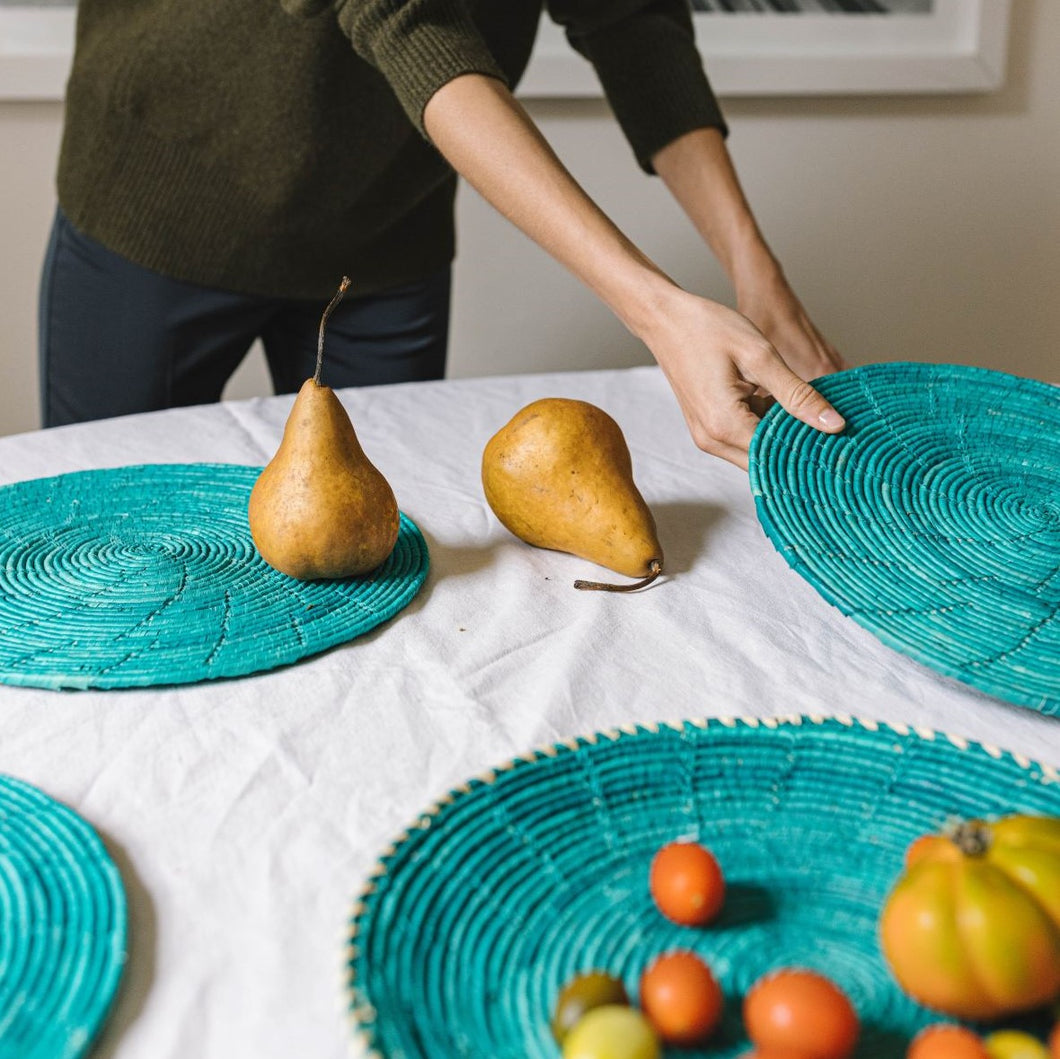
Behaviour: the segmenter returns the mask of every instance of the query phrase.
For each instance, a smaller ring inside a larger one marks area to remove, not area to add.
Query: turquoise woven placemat
[[[741,997],[767,970],[794,964],[824,971],[849,993],[864,1023],[858,1058],[903,1059],[910,1036],[936,1017],[903,996],[885,970],[876,939],[877,916],[912,839],[956,816],[1000,815],[1014,811],[1060,814],[1060,775],[999,751],[934,734],[846,719],[792,718],[786,721],[716,720],[607,733],[541,750],[469,783],[429,810],[387,851],[354,906],[349,931],[347,996],[354,1029],[370,1055],[396,1059],[556,1059],[548,1024],[558,991],[574,974],[596,968],[620,975],[633,998],[642,969],[663,949],[694,948],[713,968],[727,998],[723,1024],[707,1050],[675,1052],[689,1058],[733,1059],[746,1051],[739,1010]],[[661,845],[679,838],[701,841],[714,851],[727,878],[727,899],[720,919],[707,928],[677,927],[656,912],[647,889],[650,860]]]
[[[750,447],[750,481],[762,527],[785,560],[829,601],[892,647],[939,671],[1002,699],[1052,715],[1060,714],[1060,388],[994,371],[958,366],[899,363],[863,367],[817,380],[817,386],[848,420],[846,432],[834,437],[821,434],[775,407],[763,418]]]
[[[125,897],[119,873],[94,831],[83,819],[36,788],[0,774],[0,1059],[74,1059],[87,1051],[110,1008],[124,967],[127,919]]]
[[[223,464],[170,464],[81,472],[13,484],[0,489],[0,682],[49,688],[103,688],[182,683],[243,675],[284,665],[360,636],[395,615],[415,597],[428,571],[428,551],[420,530],[403,514],[394,553],[379,569],[364,577],[337,581],[297,581],[272,569],[258,556],[247,526],[246,503],[260,468]]]

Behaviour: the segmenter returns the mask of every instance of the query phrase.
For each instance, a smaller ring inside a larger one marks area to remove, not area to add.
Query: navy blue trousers
[[[170,407],[216,402],[255,339],[261,339],[275,393],[294,393],[314,372],[320,316],[326,302],[266,298],[221,291],[171,279],[132,263],[75,229],[62,212],[57,210],[43,267],[39,307],[39,357],[42,423],[47,427]],[[450,269],[428,279],[364,297],[350,291],[329,318],[325,337],[323,383],[334,388],[442,378],[445,370],[450,306]]]

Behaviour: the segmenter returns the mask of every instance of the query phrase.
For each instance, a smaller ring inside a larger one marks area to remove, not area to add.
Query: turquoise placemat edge
[[[405,564],[399,574],[407,583],[398,585],[381,601],[373,595],[364,608],[353,598],[363,616],[351,635],[347,630],[332,636],[319,637],[317,625],[311,631],[321,641],[308,643],[308,649],[293,650],[289,646],[268,658],[267,645],[262,644],[261,659],[252,665],[224,663],[205,673],[171,675],[169,679],[124,674],[120,668],[101,674],[64,671],[49,677],[33,670],[20,671],[0,657],[0,684],[68,691],[92,689],[109,690],[154,686],[171,686],[208,680],[234,679],[288,666],[341,646],[391,620],[417,596],[429,576],[430,554],[423,533],[412,519],[402,511],[398,542],[391,556],[376,570],[356,580],[366,586],[383,585],[399,560]],[[212,471],[228,487],[244,491],[247,496],[262,467],[230,463],[174,463],[134,464],[70,472],[20,481],[0,487],[0,499],[9,490],[58,488],[79,478],[112,477],[124,482],[170,475],[178,479],[185,471],[195,480],[190,484],[209,488]],[[269,568],[259,556],[246,529],[242,534],[246,547],[265,575],[296,596],[301,593],[341,592],[346,582],[298,581]],[[241,508],[237,515],[245,527],[245,508]]]
[[[396,1059],[406,1053],[380,1050],[372,997],[363,991],[358,973],[363,932],[385,890],[386,879],[393,865],[400,862],[409,843],[416,844],[419,834],[429,832],[457,800],[512,774],[540,763],[544,765],[585,748],[641,737],[673,734],[679,738],[689,733],[699,736],[731,734],[770,737],[787,731],[795,735],[801,730],[841,737],[846,733],[856,733],[865,738],[899,740],[906,748],[920,744],[958,753],[980,777],[983,768],[1004,767],[1024,777],[1035,789],[1056,787],[1056,806],[1060,812],[1060,769],[1002,749],[937,730],[897,723],[881,722],[849,714],[821,715],[798,714],[762,718],[735,716],[628,725],[582,735],[534,749],[470,779],[449,791],[416,817],[381,854],[353,899],[344,930],[343,983],[346,994],[348,1028],[368,1059]],[[1005,787],[982,800],[1014,804],[1019,801],[1018,790]],[[477,1056],[481,1053],[471,1050],[459,1054]],[[540,1016],[547,1024],[548,1012],[540,1012]]]
[[[0,1012],[0,1059],[74,1059],[89,1052],[114,1009],[127,960],[129,927],[127,898],[121,874],[96,830],[82,815],[30,783],[8,774],[0,774],[0,830],[11,813],[11,799],[16,798],[37,813],[50,815],[78,839],[79,848],[86,852],[97,880],[102,881],[113,917],[113,927],[106,944],[99,949],[99,958],[105,961],[106,974],[95,982],[95,995],[70,1025],[53,1020],[28,1043],[24,1038],[5,1041],[4,1037],[14,1029],[26,1029],[18,1012]],[[8,855],[9,840],[5,840],[4,854]],[[67,902],[71,897],[67,889],[63,895]],[[83,874],[85,861],[78,864]]]
[[[749,454],[749,481],[758,520],[766,537],[789,566],[813,587],[825,601],[864,628],[888,647],[941,674],[977,691],[1013,704],[1029,708],[1048,716],[1060,716],[1060,703],[1049,696],[1027,696],[1009,686],[1000,685],[965,667],[950,665],[924,650],[919,650],[865,621],[834,592],[830,585],[800,559],[794,547],[787,543],[768,509],[760,453],[762,447],[780,422],[794,420],[780,405],[773,405],[762,418],[752,438]],[[922,362],[896,361],[850,369],[840,374],[848,377],[880,370],[927,369],[952,370],[958,373],[1003,378],[1022,388],[1041,389],[1043,394],[1060,390],[1051,384],[991,369],[955,364],[930,364]],[[825,376],[811,381],[813,386],[828,398],[835,376]],[[806,425],[807,432],[814,429]]]

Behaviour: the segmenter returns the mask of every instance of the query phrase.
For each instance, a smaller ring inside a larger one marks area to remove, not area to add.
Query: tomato
[[[676,951],[659,956],[641,975],[639,993],[640,1005],[656,1032],[665,1043],[681,1045],[700,1043],[712,1034],[720,1020],[723,1007],[723,994],[709,967],[694,952]]]
[[[906,1059],[990,1059],[985,1047],[979,1036],[970,1030],[955,1024],[939,1023],[927,1027],[915,1037],[906,1054]]]
[[[1060,1022],[1057,1022],[1049,1038],[1049,1053],[1050,1059],[1060,1059]]]
[[[702,846],[691,842],[674,842],[665,846],[657,852],[651,865],[649,883],[653,898],[661,913],[672,921],[684,925],[704,925],[716,917],[724,902],[725,882],[719,865],[712,853]]]
[[[977,819],[960,825],[946,835],[915,842],[906,853],[909,865],[888,896],[880,920],[880,940],[885,957],[899,985],[919,1003],[956,1017],[980,1020],[997,1018],[1036,1007],[1060,995],[1060,818],[1011,816],[989,823]]]
[[[778,1049],[768,1048],[766,1049],[757,1049],[749,1053],[742,1055],[739,1059],[806,1059],[806,1053],[784,1049]]]
[[[639,1012],[627,1006],[605,1005],[593,1009],[583,1016],[565,1038],[562,1053],[563,1059],[661,1059],[661,1050],[657,1039],[647,1019]]]
[[[992,1033],[986,1037],[984,1042],[988,1056],[992,1059],[1049,1059],[1045,1045],[1034,1037],[1024,1032],[1005,1030]]]
[[[929,857],[940,859],[947,858],[955,860],[960,859],[960,853],[956,846],[943,834],[926,834],[920,836],[910,844],[905,853],[905,866],[907,870],[919,861]]]
[[[551,1024],[552,1033],[556,1041],[561,1044],[574,1025],[590,1010],[603,1005],[629,1005],[629,998],[621,980],[605,973],[594,971],[577,976],[564,986],[557,999]]]
[[[971,1030],[955,1024],[938,1023],[927,1027],[915,1037],[907,1052],[906,1059],[990,1059],[984,1044],[978,1035]]]
[[[829,979],[813,970],[783,969],[759,979],[745,997],[743,1011],[745,1026],[751,1040],[758,1049],[788,1049],[801,1053],[805,1059],[846,1059],[853,1051],[859,1032],[858,1016],[846,995]]]

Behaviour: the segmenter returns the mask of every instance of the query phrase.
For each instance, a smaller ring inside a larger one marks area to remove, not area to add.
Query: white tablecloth
[[[56,692],[0,687],[0,770],[35,784],[83,814],[100,832],[124,875],[130,904],[131,944],[125,982],[96,1054],[130,1059],[339,1058],[350,1054],[340,967],[349,903],[383,847],[435,798],[467,778],[542,743],[627,722],[723,715],[850,714],[944,731],[1060,765],[1060,722],[979,694],[890,650],[827,604],[782,561],[758,525],[744,472],[695,450],[665,379],[654,367],[621,371],[506,377],[341,392],[365,450],[390,481],[402,508],[425,532],[433,566],[422,593],[399,617],[360,640],[280,671],[220,683],[122,692]],[[605,572],[577,558],[530,548],[507,534],[484,503],[479,480],[480,455],[487,439],[523,405],[541,396],[571,396],[595,402],[616,417],[630,445],[637,482],[656,515],[668,574],[648,590],[631,595],[577,592],[570,583]],[[292,399],[288,396],[159,413],[0,439],[0,482],[134,463],[202,461],[263,464],[275,450]]]

